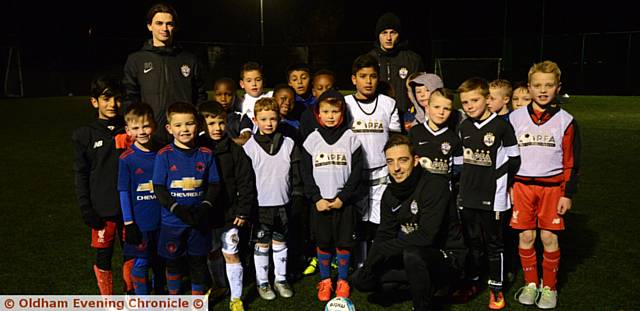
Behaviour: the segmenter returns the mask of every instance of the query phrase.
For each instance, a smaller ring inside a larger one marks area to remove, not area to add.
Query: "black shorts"
[[[288,209],[288,205],[273,207],[259,207],[258,214],[259,212],[259,222],[256,226],[256,234],[255,238],[257,243],[262,243],[267,244],[274,240],[282,242],[286,242],[288,233],[288,219],[287,215]]]
[[[356,214],[352,205],[343,205],[342,209],[334,209],[329,211],[319,212],[313,205],[310,220],[313,234],[316,240],[316,245],[320,248],[349,248],[355,246],[355,232]]]

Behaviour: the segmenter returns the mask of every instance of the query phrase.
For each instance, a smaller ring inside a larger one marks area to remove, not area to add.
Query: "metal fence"
[[[529,67],[541,59],[550,59],[558,63],[562,69],[563,91],[573,94],[616,95],[640,95],[640,59],[640,31],[629,32],[546,35],[543,41],[530,34],[508,37],[495,37],[464,39],[448,39],[428,40],[429,44],[423,44],[428,50],[415,50],[424,57],[427,70],[434,70],[433,60],[440,58],[502,58],[500,77],[515,81],[526,80]],[[343,89],[353,88],[350,81],[351,62],[359,55],[367,52],[373,47],[371,41],[279,45],[259,45],[210,42],[181,42],[185,48],[196,53],[209,68],[207,84],[211,89],[214,79],[225,76],[238,79],[240,65],[252,59],[263,64],[267,87],[286,81],[285,71],[288,64],[301,61],[309,63],[313,69],[330,69],[336,73],[336,84]],[[40,53],[29,47],[16,45],[21,57],[22,87],[25,96],[50,96],[74,94],[86,94],[91,77],[98,72],[120,72],[128,54],[140,48],[142,42],[141,38],[96,38],[76,42],[71,53],[52,54],[43,59]],[[15,68],[9,68],[6,60],[0,60],[2,86],[9,80],[18,78],[5,72],[16,72]],[[488,76],[484,78],[491,79],[497,78]],[[4,92],[0,96],[7,96]]]

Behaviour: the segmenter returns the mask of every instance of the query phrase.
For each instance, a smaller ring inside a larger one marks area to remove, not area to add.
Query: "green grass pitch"
[[[94,255],[89,246],[89,229],[82,223],[75,199],[73,184],[71,133],[73,129],[92,120],[96,115],[86,98],[78,97],[2,99],[0,103],[4,117],[2,125],[4,139],[0,146],[0,211],[0,294],[98,294],[91,267]],[[559,275],[559,310],[631,310],[639,308],[640,248],[638,233],[640,209],[634,204],[639,188],[640,166],[636,161],[640,153],[640,97],[573,96],[565,107],[579,121],[583,142],[580,188],[572,209],[566,217],[568,230],[561,235],[562,260]],[[268,303],[257,298],[252,285],[245,286],[245,304],[249,310],[322,310],[323,306],[315,297],[316,276],[294,284],[295,296],[287,300],[280,298]],[[410,302],[383,306],[369,303],[367,295],[354,291],[352,298],[358,310],[410,310]],[[486,310],[487,291],[465,305],[445,305],[446,310]],[[513,293],[522,284],[521,272],[506,294],[509,309],[528,310],[513,300]],[[228,305],[224,302],[216,305],[214,310],[226,310]],[[114,260],[114,271],[120,271],[119,260]],[[121,284],[117,272],[113,284]]]

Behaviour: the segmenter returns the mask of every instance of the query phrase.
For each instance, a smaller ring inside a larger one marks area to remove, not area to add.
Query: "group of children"
[[[215,81],[212,100],[196,106],[186,103],[172,103],[166,111],[167,129],[156,129],[152,108],[144,103],[131,104],[120,117],[121,85],[117,80],[100,78],[92,86],[91,102],[98,111],[98,121],[73,133],[76,156],[76,186],[85,222],[92,228],[92,245],[98,252],[94,268],[101,294],[112,294],[111,259],[115,235],[123,231],[126,290],[139,294],[160,293],[179,294],[187,266],[193,294],[204,294],[211,283],[211,296],[223,296],[230,287],[230,310],[244,310],[241,298],[243,285],[242,240],[251,239],[257,292],[265,301],[294,295],[287,278],[305,255],[312,259],[309,274],[317,267],[320,275],[317,298],[321,301],[350,296],[349,271],[363,262],[380,222],[380,200],[388,183],[388,169],[383,148],[391,133],[408,133],[423,170],[447,180],[458,195],[457,202],[469,252],[464,289],[475,294],[484,271],[483,260],[488,258],[489,309],[504,309],[503,288],[509,243],[502,237],[507,223],[520,232],[518,248],[526,282],[516,298],[519,302],[545,309],[555,307],[557,296],[555,284],[560,255],[556,232],[564,228],[562,216],[571,206],[578,166],[579,137],[573,117],[559,107],[556,97],[560,87],[560,69],[550,60],[532,66],[527,84],[513,88],[507,80],[488,82],[479,78],[469,79],[457,88],[464,113],[453,109],[454,95],[435,74],[420,73],[407,78],[409,97],[414,103],[412,111],[398,112],[394,99],[377,91],[379,68],[376,58],[365,54],[354,60],[351,78],[357,92],[345,97],[333,87],[335,76],[325,69],[313,74],[305,64],[292,65],[287,72],[288,84],[276,86],[272,92],[265,92],[261,66],[251,62],[242,66],[239,84],[246,94],[237,98],[234,80],[226,78]],[[544,245],[542,284],[538,278],[535,247],[536,228]],[[157,147],[151,137],[155,130],[167,130],[173,137],[173,143]],[[337,267],[337,283],[331,279],[331,263]],[[403,122],[402,115],[416,115],[413,122]],[[273,264],[274,283],[269,283],[270,260]],[[513,216],[504,217],[513,205]],[[311,253],[305,246],[316,244]]]

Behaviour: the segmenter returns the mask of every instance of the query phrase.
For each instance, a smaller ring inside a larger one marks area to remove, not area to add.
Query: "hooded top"
[[[421,124],[426,121],[425,112],[424,108],[420,104],[417,99],[415,87],[425,85],[430,92],[436,89],[444,87],[441,79],[438,75],[422,72],[414,78],[408,82],[410,88],[409,99],[412,103],[415,108],[415,119],[417,124]]]
[[[384,13],[378,20],[376,24],[375,33],[374,48],[368,53],[377,58],[380,69],[380,80],[388,83],[391,87],[393,96],[397,103],[400,113],[406,112],[410,106],[406,87],[405,80],[411,73],[415,72],[422,71],[424,66],[421,57],[414,52],[408,49],[408,43],[403,40],[401,23],[399,18],[393,13]],[[379,34],[386,29],[395,29],[399,34],[399,38],[393,49],[385,51],[381,48],[379,40]]]
[[[318,99],[317,103],[307,115],[306,122],[313,123],[308,126],[309,132],[306,136],[302,154],[303,159],[301,163],[302,174],[305,186],[305,193],[314,203],[323,198],[321,189],[322,185],[327,186],[326,180],[322,180],[319,184],[314,178],[313,158],[307,149],[308,139],[312,133],[316,131],[322,136],[322,140],[329,145],[340,144],[338,141],[348,132],[352,138],[350,147],[356,150],[346,151],[351,153],[347,159],[350,157],[350,172],[346,181],[338,187],[336,197],[340,198],[345,204],[352,204],[355,199],[360,181],[363,164],[363,159],[362,148],[354,134],[350,132],[351,120],[343,95],[338,91],[333,88],[324,92]],[[320,103],[329,98],[335,98],[342,102],[340,109],[342,113],[341,119],[337,125],[330,128],[325,126],[319,117]],[[333,172],[339,175],[340,170]],[[329,185],[336,186],[329,181]]]
[[[333,144],[343,135],[346,130],[350,128],[350,123],[351,119],[346,106],[346,102],[344,96],[338,91],[334,89],[327,90],[318,99],[318,104],[313,106],[314,124],[316,129],[317,129],[328,144]],[[341,119],[338,125],[330,128],[323,125],[319,117],[319,103],[329,98],[335,98],[342,102],[341,109],[342,114]]]
[[[124,101],[125,107],[136,102],[146,102],[153,108],[155,120],[158,128],[162,128],[167,123],[165,113],[168,106],[175,102],[186,102],[196,105],[207,100],[207,96],[204,78],[206,69],[199,61],[195,55],[182,49],[179,45],[175,45],[163,47],[154,47],[151,40],[147,40],[141,49],[129,55],[124,68],[123,84],[126,90]],[[171,141],[166,131],[156,131],[153,136],[163,142]]]

